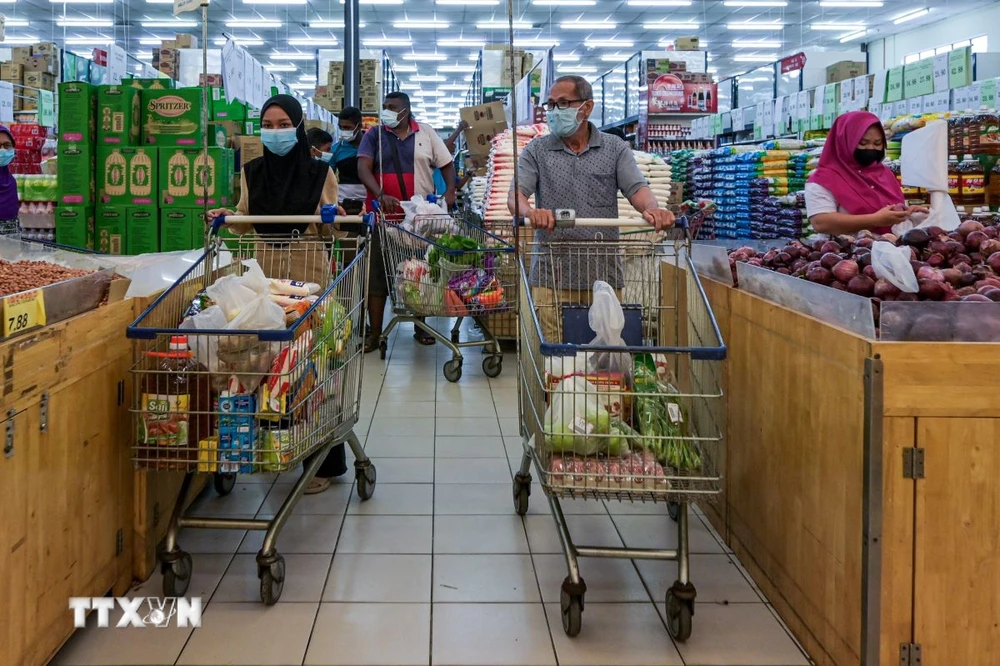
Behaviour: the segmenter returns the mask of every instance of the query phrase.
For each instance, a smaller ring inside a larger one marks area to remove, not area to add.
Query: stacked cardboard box
[[[359,61],[359,97],[358,104],[363,112],[377,112],[381,106],[381,90],[380,61],[373,59],[364,59]],[[314,93],[314,102],[333,113],[339,113],[344,107],[345,90],[344,79],[344,63],[340,61],[331,61],[328,66],[326,85],[317,86]]]
[[[94,161],[96,133],[95,117],[98,94],[97,86],[80,82],[67,82],[59,85],[58,149],[57,157],[58,179],[56,222],[56,243],[95,250],[95,194]]]
[[[380,109],[381,103],[379,73],[380,63],[378,60],[369,59],[365,60],[361,60],[359,69],[360,77],[360,94],[359,99],[360,109],[364,112],[376,112]]]
[[[39,90],[55,91],[55,82],[59,67],[59,50],[54,43],[38,43],[31,46],[11,47],[11,60],[0,63],[0,80],[9,82],[15,85],[14,112],[38,110]]]

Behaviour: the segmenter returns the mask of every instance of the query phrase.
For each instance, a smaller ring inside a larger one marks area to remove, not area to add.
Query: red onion
[[[842,260],[835,264],[831,270],[835,278],[842,282],[848,283],[859,274],[859,266],[857,261],[849,260]]]

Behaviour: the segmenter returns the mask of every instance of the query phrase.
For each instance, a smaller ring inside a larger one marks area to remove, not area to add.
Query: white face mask
[[[339,135],[341,140],[345,142],[350,143],[356,140],[361,132],[361,128],[360,126],[348,131],[338,128]]]
[[[401,112],[396,112],[389,109],[382,109],[380,112],[380,120],[382,124],[390,128],[395,128],[399,125]]]

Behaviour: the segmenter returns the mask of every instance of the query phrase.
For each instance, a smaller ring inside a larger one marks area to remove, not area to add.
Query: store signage
[[[980,83],[981,106],[992,109],[995,108],[996,101],[997,79],[988,79],[981,82]]]
[[[858,110],[867,108],[869,97],[869,80],[867,75],[857,77],[854,81],[854,108]]]
[[[173,14],[176,16],[182,13],[194,10],[198,8],[204,4],[207,7],[209,0],[174,0],[173,5]]]
[[[920,114],[924,112],[923,101],[923,97],[915,97],[907,100],[907,113],[913,115]]]
[[[930,59],[925,59],[908,65],[904,66],[904,94],[906,98],[910,98],[930,94],[934,92],[934,62]]]
[[[738,132],[745,129],[745,118],[744,109],[740,108],[732,110],[731,114],[733,131]]]
[[[899,100],[901,101],[894,102],[892,106],[892,117],[897,117],[905,115],[907,112],[907,102],[904,100]]]
[[[38,121],[41,126],[46,127],[55,127],[55,109],[54,96],[51,91],[41,90],[38,93]]]
[[[785,58],[780,61],[781,73],[785,74],[790,72],[804,69],[807,59],[805,54],[801,52]]]
[[[797,94],[796,107],[797,112],[796,117],[797,120],[802,121],[808,120],[809,116],[810,100],[810,91],[806,90],[800,92]]]
[[[949,61],[949,87],[954,88],[963,87],[971,84],[970,68],[971,50],[968,46],[961,49],[955,49],[948,53]]]
[[[46,317],[43,290],[37,289],[32,291],[5,297],[2,301],[3,333],[5,338],[46,324]]]
[[[960,88],[956,88],[953,92],[953,109],[957,111],[967,110],[968,100],[968,90],[965,86]]]
[[[685,83],[676,75],[667,73],[658,75],[649,85],[648,111],[652,114],[661,113],[689,113],[714,112],[717,108],[717,97],[718,93],[717,84],[695,83]]]
[[[981,86],[979,81],[968,86],[968,94],[967,107],[970,109],[976,110],[980,108],[981,104]]]
[[[4,81],[0,81],[0,123],[8,124],[14,122],[14,96],[13,83]]]
[[[166,597],[162,598],[146,597],[115,597],[69,597],[69,609],[73,611],[75,628],[81,629],[86,627],[86,617],[88,609],[95,611],[97,628],[108,628],[110,624],[110,613],[117,605],[123,613],[114,627],[119,628],[133,627],[142,628],[152,627],[159,628],[170,626],[173,619],[176,627],[201,627],[203,606],[201,598]]]
[[[883,104],[886,100],[887,70],[882,70],[874,74],[873,79],[871,97],[871,101],[877,104]]]
[[[125,50],[116,44],[110,46],[107,52],[106,73],[106,83],[113,85],[120,85],[127,72],[127,54]]]
[[[934,93],[940,93],[950,89],[949,80],[949,57],[948,52],[934,56],[933,61]]]
[[[894,103],[903,99],[904,95],[904,68],[901,66],[890,69],[887,74],[886,95],[885,101]]]

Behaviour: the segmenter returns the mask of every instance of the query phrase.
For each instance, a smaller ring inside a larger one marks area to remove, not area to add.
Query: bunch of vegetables
[[[659,382],[655,369],[651,365],[648,358],[641,357],[636,359],[634,369],[635,407],[642,448],[650,451],[664,464],[681,473],[699,470],[702,465],[702,459],[696,443],[685,440],[684,411],[679,401],[676,388],[667,382]]]
[[[321,331],[323,343],[328,350],[339,356],[345,349],[352,332],[353,324],[342,304],[334,299],[330,299],[323,313]]]
[[[475,240],[461,235],[445,233],[438,238],[430,248],[427,255],[427,262],[432,269],[438,269],[442,259],[455,264],[467,266],[475,266],[477,261],[479,245]]]

